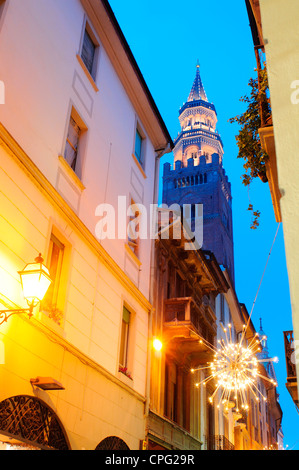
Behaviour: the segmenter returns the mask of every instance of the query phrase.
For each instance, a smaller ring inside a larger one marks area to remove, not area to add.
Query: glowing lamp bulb
[[[161,350],[163,346],[162,341],[157,338],[155,338],[153,342],[153,346],[156,351],[161,351]]]
[[[44,297],[52,281],[48,270],[43,263],[43,259],[40,254],[35,260],[35,263],[31,263],[27,264],[23,270],[18,274],[20,275],[23,292],[24,297],[29,305],[34,305],[41,301]]]

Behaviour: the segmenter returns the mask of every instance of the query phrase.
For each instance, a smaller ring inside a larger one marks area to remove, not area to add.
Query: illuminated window
[[[57,305],[59,290],[63,262],[65,247],[58,239],[54,234],[51,234],[50,244],[49,249],[49,259],[48,266],[52,283],[49,288],[43,301],[43,306],[52,306]]]
[[[131,249],[138,258],[139,254],[140,237],[139,235],[140,223],[139,218],[140,220],[140,211],[139,213],[138,207],[135,203],[133,199],[131,199],[131,203],[129,219],[128,228],[128,244]]]

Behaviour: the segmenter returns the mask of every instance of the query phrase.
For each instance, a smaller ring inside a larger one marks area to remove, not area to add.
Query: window
[[[166,359],[165,362],[165,378],[164,401],[164,415],[168,418],[177,423],[178,412],[177,414],[178,402],[177,377],[177,368],[176,364],[172,363]]]
[[[142,143],[142,137],[138,129],[136,129],[135,144],[135,155],[138,161],[141,163],[141,159]]]
[[[77,162],[78,151],[81,129],[72,116],[71,115],[66,142],[65,152],[64,157],[67,162],[74,171],[75,171]]]
[[[139,230],[140,232],[140,215],[141,215],[138,209],[138,205],[136,204],[135,203],[133,199],[131,199],[131,203],[129,215],[128,232],[128,244],[134,254],[138,257],[139,255],[140,235]]]
[[[52,282],[49,288],[43,301],[43,306],[50,306],[57,305],[59,288],[62,271],[62,267],[65,247],[58,239],[54,234],[51,234],[49,252],[49,259],[48,266]]]
[[[95,57],[96,46],[87,30],[88,29],[85,29],[81,54],[81,57],[86,67],[90,74],[91,75],[93,75],[93,69]]]
[[[122,318],[121,335],[120,350],[119,363],[120,369],[121,371],[126,372],[128,365],[128,351],[130,327],[130,318],[131,314],[129,310],[124,306],[123,307],[123,314]]]
[[[96,73],[99,53],[99,44],[93,31],[93,30],[87,21],[85,24],[83,36],[81,46],[81,50],[80,57],[86,69],[95,82],[96,77]]]
[[[80,179],[81,178],[82,166],[82,157],[86,139],[85,140],[85,136],[87,128],[77,112],[73,106],[70,115],[67,133],[64,154],[64,158],[68,164]]]
[[[145,157],[145,135],[141,129],[141,127],[137,122],[135,133],[134,151],[133,154],[138,163],[140,164],[142,169],[144,169]]]

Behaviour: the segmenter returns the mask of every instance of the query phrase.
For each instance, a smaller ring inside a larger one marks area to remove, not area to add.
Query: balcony
[[[298,397],[297,378],[296,365],[295,356],[295,352],[293,331],[284,331],[285,356],[286,358],[287,380],[286,387],[290,394],[295,404],[298,410],[299,404]]]
[[[274,130],[273,125],[259,128],[259,133],[261,142],[261,146],[268,156],[268,160],[266,162],[266,173],[270,190],[274,212],[276,222],[281,222],[281,214],[280,203],[281,195],[278,182],[278,175],[277,166],[275,145],[274,136]]]
[[[209,435],[211,436],[206,436],[206,449],[209,450],[234,450],[234,445],[223,435]]]
[[[214,306],[208,297],[204,296],[200,305],[191,297],[185,297],[168,299],[164,301],[164,325],[163,332],[164,338],[168,344],[168,351],[172,350],[175,355],[179,353],[183,355],[189,355],[189,359],[204,362],[211,359],[211,351],[200,341],[200,337],[213,344],[213,340],[216,333],[216,327],[214,311]]]
[[[155,446],[159,445],[158,449],[171,449],[189,451],[201,450],[202,444],[201,442],[186,430],[170,420],[157,414],[152,411],[149,412],[148,427],[148,439],[150,443],[149,450],[155,450]]]

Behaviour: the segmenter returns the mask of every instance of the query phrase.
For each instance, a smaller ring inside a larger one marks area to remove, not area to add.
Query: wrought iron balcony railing
[[[207,332],[203,320],[204,313],[203,313],[198,305],[192,297],[181,297],[176,298],[168,299],[164,301],[164,325],[188,325],[195,330],[201,335],[207,339],[211,341],[211,338],[207,338],[208,333]],[[205,296],[202,300],[202,305],[204,310],[209,309],[214,310],[214,306],[212,302]]]
[[[234,450],[234,445],[223,435],[208,435],[210,436],[206,436],[206,446],[207,450]]]
[[[198,360],[203,358],[202,354],[211,354],[211,352],[204,343],[199,342],[200,337],[213,345],[216,332],[214,312],[214,304],[206,297],[203,298],[200,305],[191,297],[178,298],[166,299],[164,302],[164,335],[168,341],[179,342],[180,346],[174,346],[174,351],[191,355],[195,361],[195,355]],[[169,343],[168,349],[171,347]]]

